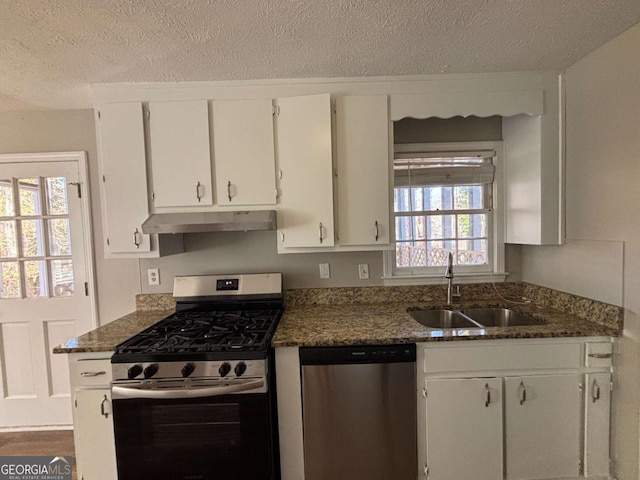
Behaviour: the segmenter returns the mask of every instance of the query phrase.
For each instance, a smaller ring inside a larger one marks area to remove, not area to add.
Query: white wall
[[[84,151],[88,152],[93,221],[100,322],[104,324],[130,312],[135,309],[135,294],[139,292],[138,260],[104,260],[102,241],[102,230],[99,199],[96,146],[93,112],[89,110],[67,110],[65,111],[16,111],[0,112],[0,153],[24,153],[70,151]]]
[[[640,54],[640,25],[637,25],[567,69],[566,84],[567,113],[566,124],[566,231],[568,245],[560,247],[523,247],[523,280],[585,296],[598,297],[606,301],[625,307],[625,331],[620,343],[620,354],[617,359],[620,373],[616,390],[614,444],[618,477],[622,480],[638,479],[640,380]]]

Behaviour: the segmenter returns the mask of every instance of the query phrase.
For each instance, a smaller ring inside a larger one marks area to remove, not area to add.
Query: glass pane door
[[[66,179],[62,177],[43,177],[21,178],[0,178],[0,299],[9,298],[44,298],[73,296],[75,292],[69,212]]]

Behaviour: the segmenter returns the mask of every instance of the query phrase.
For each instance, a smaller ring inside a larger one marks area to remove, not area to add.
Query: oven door
[[[246,380],[231,382],[211,380],[194,383],[174,381],[174,389],[169,382],[113,382],[112,387],[113,410],[118,476],[119,480],[154,478],[185,480],[213,479],[220,480],[275,480],[274,426],[271,420],[272,406],[264,380]]]

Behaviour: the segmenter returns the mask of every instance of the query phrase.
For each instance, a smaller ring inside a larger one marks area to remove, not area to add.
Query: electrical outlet
[[[148,285],[151,286],[155,286],[160,285],[159,269],[157,268],[152,268],[154,269],[149,269],[147,270],[148,280]]]
[[[359,279],[363,280],[364,279],[369,279],[369,265],[367,264],[360,264],[358,265]]]
[[[329,279],[330,277],[330,273],[329,264],[327,263],[321,263],[323,264],[319,264],[320,278],[323,279]]]

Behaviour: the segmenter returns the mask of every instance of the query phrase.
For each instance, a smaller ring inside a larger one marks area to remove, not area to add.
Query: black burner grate
[[[179,312],[159,322],[117,346],[115,354],[201,353],[214,352],[255,350],[262,351],[268,348],[276,325],[281,315],[282,310],[251,310],[217,311],[189,311]]]

